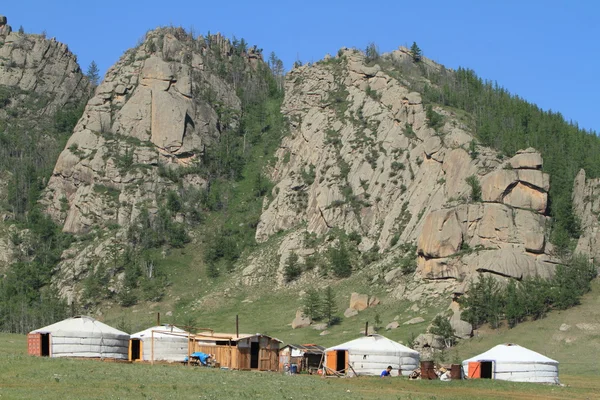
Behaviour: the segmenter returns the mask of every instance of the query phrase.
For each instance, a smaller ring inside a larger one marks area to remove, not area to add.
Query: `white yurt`
[[[129,334],[116,329],[87,316],[79,316],[77,317],[69,318],[51,325],[30,332],[28,336],[28,351],[31,355],[55,357],[75,357],[120,359],[127,360],[128,356]]]
[[[407,376],[413,371],[418,368],[420,357],[418,352],[380,335],[375,334],[366,336],[329,348],[325,350],[325,357],[324,364],[329,374],[333,371],[351,376],[356,375],[380,375],[383,370],[388,366],[392,366],[394,370],[391,375],[397,375],[399,368],[403,376]]]
[[[522,382],[550,383],[559,384],[558,373],[558,362],[538,353],[515,344],[502,344],[496,346],[489,350],[470,359],[464,360],[462,364],[465,375],[470,378],[483,378]]]
[[[172,325],[164,325],[160,326],[155,326],[131,335],[130,344],[130,361],[158,361],[181,362],[193,351],[190,347],[189,333],[179,328]]]

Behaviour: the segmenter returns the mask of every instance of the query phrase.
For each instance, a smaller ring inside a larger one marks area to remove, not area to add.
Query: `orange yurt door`
[[[336,371],[337,363],[337,351],[333,350],[334,351],[328,351],[326,354],[326,374],[332,374],[334,370],[335,371]]]
[[[473,379],[477,378],[481,378],[481,363],[479,362],[469,362],[468,365],[468,378]]]

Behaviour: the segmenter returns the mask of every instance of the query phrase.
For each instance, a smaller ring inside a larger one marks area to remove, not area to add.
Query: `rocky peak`
[[[47,103],[41,111],[45,114],[51,114],[70,103],[76,103],[89,94],[89,81],[82,73],[75,55],[70,52],[68,46],[53,39],[46,39],[43,35],[23,34],[11,31],[10,26],[6,24],[6,17],[0,17],[0,85],[6,86],[17,89],[23,92],[32,92],[44,98]]]
[[[360,235],[359,251],[399,252],[404,243],[416,243],[418,255],[418,276],[427,279],[463,279],[477,272],[486,272],[519,278],[529,275],[551,276],[554,266],[546,238],[548,175],[542,172],[542,158],[535,149],[522,150],[506,161],[494,150],[476,145],[469,127],[450,109],[434,106],[428,111],[420,94],[412,89],[413,85],[393,68],[413,63],[408,49],[399,49],[370,64],[359,50],[341,49],[337,56],[292,70],[286,78],[286,94],[282,110],[290,119],[291,134],[284,139],[277,154],[278,160],[271,173],[276,185],[272,194],[273,200],[266,206],[257,229],[256,238],[260,243],[277,232],[306,226],[306,232],[322,235],[334,228]],[[440,69],[439,65],[425,59],[425,68]],[[302,243],[291,244],[284,240],[282,246],[302,249]],[[440,122],[433,124],[428,112],[436,113]],[[473,195],[473,184],[480,187],[481,195]]]
[[[161,28],[148,33],[144,42],[139,46],[126,52],[119,62],[109,69],[104,80],[96,89],[57,163],[44,200],[49,214],[64,225],[65,232],[84,233],[97,224],[115,223],[128,228],[143,206],[155,212],[159,195],[173,188],[173,182],[164,177],[164,170],[190,167],[201,163],[205,149],[218,139],[222,130],[236,125],[242,102],[236,95],[235,87],[226,77],[228,66],[219,67],[220,61],[225,65],[233,50],[231,44],[219,35],[195,39],[181,29]],[[202,180],[195,174],[185,174],[185,183],[202,186]],[[243,57],[250,66],[256,61],[255,53],[247,52]],[[222,68],[221,76],[216,68]]]

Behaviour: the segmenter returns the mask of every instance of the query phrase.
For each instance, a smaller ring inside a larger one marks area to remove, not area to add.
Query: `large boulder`
[[[481,180],[482,200],[488,202],[501,202],[509,187],[517,183],[518,179],[517,171],[511,170],[501,169],[492,172],[484,176]]]
[[[303,314],[302,310],[297,310],[295,319],[292,321],[291,325],[292,329],[304,328],[310,326],[312,322],[311,318],[308,317]]]
[[[543,165],[543,161],[541,156],[539,152],[532,148],[530,148],[523,150],[519,150],[516,155],[509,160],[511,167],[515,169],[541,169]]]
[[[470,267],[473,272],[488,272],[499,275],[519,279],[538,276],[547,279],[552,277],[554,273],[554,268],[553,264],[545,263],[538,261],[535,256],[528,255],[517,249],[505,248],[507,249],[492,250],[483,252],[478,256],[473,258],[470,263]]]
[[[349,308],[358,311],[362,311],[368,308],[369,306],[369,296],[366,294],[352,293],[351,295]]]
[[[530,209],[542,214],[545,213],[547,206],[547,193],[541,191],[526,185],[519,183],[504,197],[504,203],[511,206],[519,208]]]

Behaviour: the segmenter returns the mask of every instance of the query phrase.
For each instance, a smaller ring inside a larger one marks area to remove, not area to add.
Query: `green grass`
[[[347,379],[333,378],[325,379],[310,375],[288,376],[279,373],[232,371],[224,371],[195,367],[101,362],[94,360],[60,359],[39,358],[26,355],[26,336],[0,333],[0,396],[4,399],[178,399],[410,399],[464,399],[468,398],[505,399],[584,399],[594,397],[600,387],[600,381],[589,377],[571,376],[562,379],[569,384],[565,387],[483,380],[443,382],[439,381],[410,381],[405,378],[382,379],[377,377],[363,377]]]

